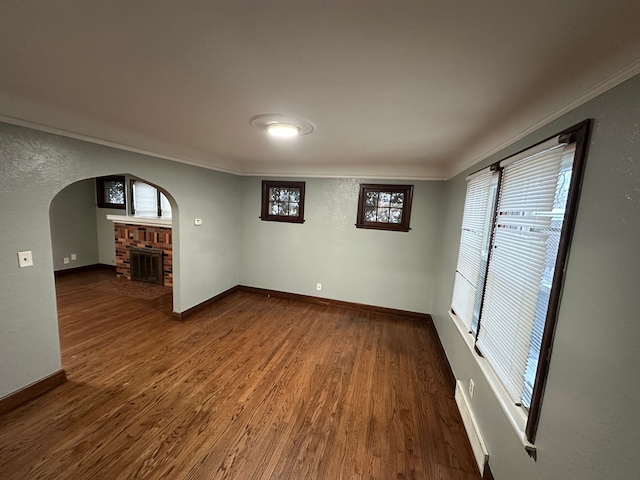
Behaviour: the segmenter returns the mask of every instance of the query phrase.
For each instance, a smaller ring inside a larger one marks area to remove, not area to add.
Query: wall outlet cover
[[[63,259],[63,263],[65,264],[69,264],[69,257],[64,257]]]
[[[19,267],[21,268],[33,266],[33,264],[32,251],[24,251],[22,252],[18,252]]]
[[[74,253],[72,254],[71,255],[71,260],[74,261],[77,259],[77,255]]]

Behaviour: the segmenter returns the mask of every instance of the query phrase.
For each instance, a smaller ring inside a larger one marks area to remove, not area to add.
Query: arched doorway
[[[68,185],[52,199],[49,211],[53,265],[56,282],[58,321],[63,366],[68,369],[70,362],[69,348],[77,340],[69,340],[75,335],[90,334],[92,323],[111,322],[116,326],[118,315],[126,316],[123,305],[136,310],[152,309],[170,318],[175,294],[173,270],[174,248],[173,235],[173,219],[177,213],[177,203],[171,194],[161,187],[138,177],[127,174],[81,180]],[[133,248],[154,251],[159,258],[160,280],[153,283],[147,278],[136,280],[132,274],[129,254]],[[103,308],[91,318],[82,318],[83,301],[87,306],[102,302]],[[157,196],[158,209],[154,212],[149,207],[149,194]],[[118,301],[126,297],[134,300]]]

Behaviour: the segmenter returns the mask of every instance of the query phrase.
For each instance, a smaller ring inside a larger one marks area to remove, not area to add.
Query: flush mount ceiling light
[[[282,138],[289,138],[297,136],[309,134],[314,130],[314,126],[309,122],[303,119],[280,114],[266,114],[253,117],[249,121],[253,127],[264,130],[271,136]]]
[[[265,128],[268,134],[273,136],[286,138],[291,137],[297,136],[300,134],[300,130],[298,126],[293,124],[285,123],[269,123]]]

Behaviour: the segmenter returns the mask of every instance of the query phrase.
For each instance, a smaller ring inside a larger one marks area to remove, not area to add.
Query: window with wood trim
[[[486,360],[504,388],[497,395],[519,409],[524,418],[522,428],[529,442],[534,443],[548,369],[571,238],[576,216],[591,123],[587,120],[535,146],[468,177],[459,253],[451,309],[473,338],[476,352]]]
[[[356,224],[357,228],[399,231],[405,232],[409,231],[413,189],[413,185],[366,184],[360,184],[357,219]]]
[[[172,219],[172,214],[171,205],[166,196],[157,188],[144,182],[136,180],[130,180],[131,194],[131,214],[140,217],[157,218]]]
[[[262,188],[261,221],[271,221],[295,223],[304,223],[305,182],[279,181],[262,181]]]
[[[126,209],[125,190],[125,176],[106,176],[96,178],[97,206],[101,208]]]

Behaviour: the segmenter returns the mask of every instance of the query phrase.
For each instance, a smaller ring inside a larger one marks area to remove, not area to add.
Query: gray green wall
[[[51,239],[53,254],[54,271],[91,265],[98,263],[98,244],[95,209],[95,182],[92,178],[71,184],[64,189],[51,201],[50,212]],[[69,258],[69,264],[63,264],[64,257]],[[76,260],[71,259],[72,253],[76,253]]]
[[[611,479],[628,480],[640,478],[640,413],[640,384],[637,380],[640,362],[640,348],[635,335],[640,311],[640,116],[640,77],[636,77],[580,107],[500,153],[446,183],[441,261],[434,299],[433,318],[455,375],[466,385],[471,377],[476,385],[472,406],[489,449],[491,467],[496,480],[588,480]],[[595,122],[570,257],[536,443],[538,462],[529,458],[514,434],[467,347],[447,314],[451,298],[465,191],[465,175],[581,121],[592,117]]]
[[[0,201],[3,225],[0,231],[0,328],[0,398],[61,369],[53,268],[52,243],[49,218],[50,206],[55,196],[67,186],[77,181],[115,173],[127,173],[161,186],[173,198],[174,272],[176,283],[174,290],[174,310],[181,312],[239,283],[239,252],[240,179],[234,176],[14,126],[0,123]],[[17,251],[29,250],[33,251],[34,267],[18,269]],[[193,218],[203,218],[203,225],[195,227]]]
[[[306,182],[305,224],[290,224],[260,220],[261,198],[261,178],[245,177],[242,182],[243,194],[241,225],[241,262],[240,281],[244,285],[419,312],[430,312],[438,260],[439,240],[439,226],[442,220],[442,193],[445,182],[399,182],[359,179],[334,179],[300,178]],[[415,185],[409,233],[359,229],[355,227],[360,182],[365,183],[406,183]],[[316,283],[322,283],[322,291],[316,291]]]
[[[239,283],[259,287],[431,313],[456,376],[466,384],[472,377],[477,385],[472,403],[490,452],[492,469],[497,480],[547,480],[636,479],[640,468],[636,447],[640,444],[640,385],[636,382],[640,353],[635,336],[640,300],[637,293],[640,277],[640,80],[637,76],[470,169],[475,170],[589,117],[596,119],[570,259],[537,441],[538,462],[529,458],[515,436],[468,349],[447,314],[452,290],[465,186],[464,173],[447,182],[417,182],[410,233],[399,233],[359,230],[354,227],[358,179],[307,179],[306,223],[300,226],[260,221],[260,179],[233,176],[0,123],[0,201],[3,225],[0,241],[0,398],[60,369],[49,208],[54,197],[67,186],[79,180],[115,173],[129,173],[159,185],[172,195],[174,211],[174,311],[185,310]],[[32,249],[35,266],[18,269],[16,252]],[[193,218],[203,218],[204,226],[194,227]],[[323,284],[322,292],[315,291],[317,281]]]
[[[98,259],[98,263],[105,265],[116,265],[115,248],[114,222],[106,218],[106,215],[126,215],[126,211],[121,209],[101,208],[94,206],[94,214],[96,219],[97,235]]]

